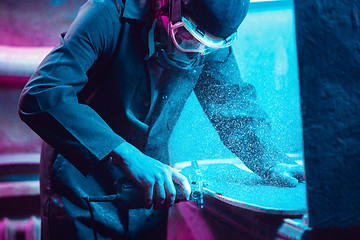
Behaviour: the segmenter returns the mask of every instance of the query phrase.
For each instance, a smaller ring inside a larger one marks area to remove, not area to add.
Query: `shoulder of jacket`
[[[124,8],[124,6],[122,0],[89,0],[83,5],[86,6],[92,6],[98,9],[100,10],[98,11],[104,11],[103,13],[107,15],[109,14],[111,15],[115,15],[118,17],[121,15]]]

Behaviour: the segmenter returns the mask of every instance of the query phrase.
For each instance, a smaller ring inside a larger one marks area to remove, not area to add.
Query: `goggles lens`
[[[176,47],[180,50],[184,52],[197,52],[203,54],[207,54],[217,49],[228,47],[233,44],[236,38],[236,32],[227,38],[223,39],[215,38],[201,30],[193,23],[189,20],[182,16],[182,21],[174,24],[170,23],[170,32],[172,40]]]

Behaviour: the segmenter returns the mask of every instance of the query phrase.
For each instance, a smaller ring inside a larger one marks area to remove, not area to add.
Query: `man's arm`
[[[84,175],[89,174],[101,160],[107,156],[110,152],[124,141],[121,137],[114,133],[104,120],[89,106],[79,103],[77,95],[88,82],[87,72],[99,56],[111,50],[113,35],[119,27],[116,7],[88,1],[81,9],[77,17],[64,37],[61,37],[60,42],[42,62],[22,91],[19,103],[19,114],[22,120],[28,124],[41,138],[54,147],[74,165]]]
[[[235,57],[231,49],[223,49],[209,56],[195,90],[194,90],[201,105],[220,137],[225,146],[239,157],[248,168],[263,178],[267,178],[278,184],[288,186],[296,186],[298,181],[294,177],[302,180],[303,170],[297,164],[274,146],[271,141],[270,132],[271,130],[269,118],[263,109],[258,105],[256,93],[254,86],[243,82]]]
[[[88,1],[81,9],[77,17],[61,42],[43,61],[22,92],[19,103],[19,114],[22,120],[28,124],[41,138],[53,147],[68,160],[85,176],[94,171],[99,162],[111,156],[116,164],[122,168],[132,180],[146,191],[147,207],[154,204],[156,208],[163,206],[169,206],[174,203],[175,193],[173,181],[178,182],[183,188],[185,195],[190,195],[187,179],[168,166],[161,163],[156,160],[146,156],[113,131],[97,112],[87,105],[79,103],[78,95],[88,82],[87,72],[97,59],[103,55],[110,54],[116,45],[116,40],[119,35],[120,28],[119,15],[115,4],[111,5],[112,1]]]

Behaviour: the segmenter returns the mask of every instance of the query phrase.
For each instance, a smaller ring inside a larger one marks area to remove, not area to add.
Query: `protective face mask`
[[[159,64],[166,68],[174,68],[187,70],[199,67],[203,65],[204,61],[204,57],[197,53],[195,54],[183,53],[176,49],[174,49],[174,51],[165,50],[169,48],[163,48],[161,43],[155,43],[156,60],[160,63]]]
[[[165,68],[171,69],[171,68],[187,70],[203,66],[205,57],[199,53],[188,53],[182,52],[173,44],[171,39],[165,28],[160,16],[153,22],[152,28],[150,30],[148,39],[149,51],[149,57],[153,56],[159,64]]]

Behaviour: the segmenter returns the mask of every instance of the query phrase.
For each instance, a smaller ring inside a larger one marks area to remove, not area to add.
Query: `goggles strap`
[[[181,21],[182,14],[181,13],[181,0],[170,0],[169,8],[169,15],[170,13],[169,20],[173,23],[175,23]]]
[[[172,41],[170,36],[171,34],[171,25],[177,22],[179,22],[183,19],[181,19],[182,15],[181,10],[181,1],[183,0],[169,0],[169,21],[168,32],[170,39],[168,40]],[[169,43],[169,49],[171,45]]]

